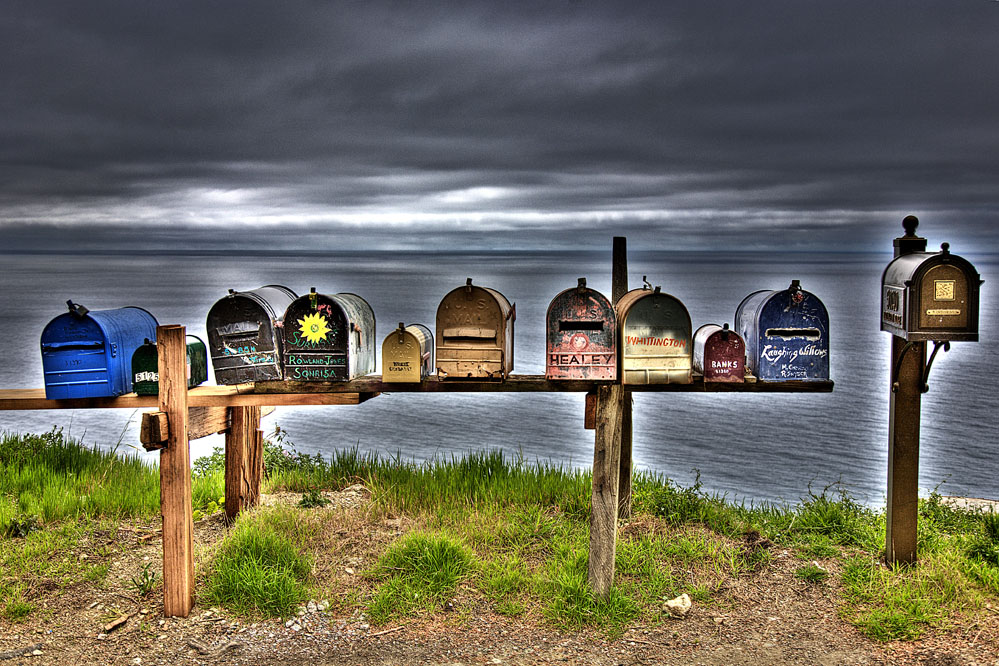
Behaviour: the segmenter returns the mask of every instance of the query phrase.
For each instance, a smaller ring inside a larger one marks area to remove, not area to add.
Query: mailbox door
[[[829,322],[825,307],[818,298],[806,291],[799,291],[800,302],[794,303],[791,289],[772,293],[759,308],[757,321],[758,343],[756,372],[759,379],[765,381],[796,380],[824,380],[829,378]]]
[[[502,378],[506,373],[504,348],[507,344],[512,345],[512,323],[508,321],[495,295],[491,291],[475,286],[465,286],[454,290],[444,297],[438,309],[436,322],[438,339],[437,358],[438,373],[443,377],[458,378]],[[510,335],[504,329],[509,323]]]
[[[634,290],[624,296],[619,303],[619,317],[623,319],[620,345],[623,351],[623,384],[692,383],[692,329],[689,314],[681,302],[668,294],[647,290]]]
[[[546,377],[550,379],[576,379],[615,380],[617,376],[616,317],[610,302],[596,290],[578,287],[563,291],[552,300],[547,311],[547,350]]]
[[[385,338],[382,348],[382,367],[383,381],[391,383],[419,383],[423,377],[422,351],[420,341],[407,327],[400,330],[394,331]]]
[[[158,395],[158,356],[156,343],[148,342],[140,346],[134,353],[132,359],[133,391],[139,395]]]
[[[60,399],[82,397],[99,397],[111,395],[111,383],[105,348],[105,336],[97,322],[88,316],[81,319],[69,314],[63,314],[51,321],[42,332],[41,347],[46,394],[47,399]]]
[[[346,381],[350,379],[348,346],[350,342],[349,320],[340,303],[335,297],[322,294],[302,295],[290,304],[284,316],[283,339],[285,352],[284,373],[286,379],[298,381]]]
[[[703,359],[703,375],[705,381],[742,383],[745,379],[745,344],[740,336],[734,331],[719,329],[708,336],[704,344]]]
[[[963,270],[952,263],[940,263],[929,268],[922,276],[915,294],[918,301],[914,314],[918,319],[917,326],[920,331],[931,333],[937,331],[943,332],[969,330],[969,288],[967,276]]]

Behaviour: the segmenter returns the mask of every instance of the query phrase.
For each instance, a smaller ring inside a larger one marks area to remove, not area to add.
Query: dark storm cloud
[[[910,211],[979,243],[996,241],[999,93],[991,72],[999,56],[999,3],[982,0],[946,2],[863,2],[533,3],[257,2],[226,3],[36,2],[6,4],[0,24],[0,220],[10,248],[78,242],[151,245],[192,241],[232,244],[258,230],[274,243],[374,247],[409,241],[513,247],[559,242],[602,245],[610,232],[669,239],[676,247],[773,243],[794,247],[879,245],[896,233],[900,216]]]

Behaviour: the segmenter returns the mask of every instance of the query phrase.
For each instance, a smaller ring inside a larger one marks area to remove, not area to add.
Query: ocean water
[[[635,394],[634,464],[689,485],[699,472],[704,489],[747,501],[794,501],[835,483],[869,505],[885,501],[890,335],[879,331],[879,281],[890,254],[799,254],[768,256],[749,254],[631,252],[629,259],[630,287],[640,286],[643,276],[686,304],[694,325],[731,323],[741,298],[758,289],[784,289],[794,278],[823,301],[830,313],[832,379],[837,383],[832,394]],[[184,324],[190,333],[204,337],[207,310],[231,288],[248,289],[276,282],[303,294],[313,286],[323,293],[352,292],[363,296],[375,309],[378,343],[401,321],[433,326],[437,304],[445,293],[472,277],[476,284],[500,290],[517,307],[515,373],[540,374],[544,371],[544,316],[551,297],[586,276],[589,286],[610,295],[611,261],[609,253],[498,254],[370,253],[286,256],[45,255],[2,255],[0,325],[0,388],[34,388],[43,386],[39,346],[41,329],[72,300],[94,310],[136,304],[152,312],[162,324]],[[280,408],[263,423],[266,431],[278,423],[300,451],[321,453],[348,446],[415,461],[488,449],[578,468],[592,464],[593,432],[584,430],[582,394],[386,394],[358,406]],[[983,497],[999,496],[999,442],[995,422],[999,401],[995,388],[999,359],[991,347],[999,320],[993,286],[997,256],[964,254],[982,273],[981,343],[956,343],[936,359],[922,406],[920,485],[924,492]],[[0,430],[42,432],[56,425],[92,445],[130,450],[156,461],[137,446],[139,414],[131,410],[47,410],[0,413]],[[191,442],[195,458],[222,444],[220,435]]]

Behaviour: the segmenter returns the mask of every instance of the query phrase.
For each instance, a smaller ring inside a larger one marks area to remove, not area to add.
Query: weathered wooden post
[[[231,407],[229,428],[226,432],[225,451],[225,512],[228,520],[234,520],[240,511],[255,505],[259,499],[263,460],[263,434],[260,428],[261,408],[255,406]]]
[[[625,392],[623,400],[620,443],[619,511],[619,518],[630,518],[632,506],[632,479],[633,475],[632,426],[633,401],[631,392]],[[612,256],[612,304],[617,305],[618,301],[628,290],[627,246],[625,237],[614,237]],[[623,341],[618,344],[623,346]]]
[[[914,563],[917,557],[918,471],[921,394],[928,390],[928,374],[939,348],[949,349],[950,340],[977,341],[979,289],[982,282],[975,268],[963,258],[950,254],[948,244],[944,243],[940,253],[926,253],[926,239],[915,235],[918,218],[908,215],[902,222],[906,234],[894,240],[894,258],[882,275],[881,330],[892,333],[890,377],[890,397],[885,558],[887,563]],[[927,341],[934,342],[934,349],[927,362]]]
[[[619,491],[621,426],[623,421],[624,391],[622,384],[599,386],[596,392],[595,419],[595,444],[593,468],[588,573],[589,586],[596,597],[604,598],[608,595],[613,583],[615,563]]]
[[[190,457],[188,434],[187,360],[185,327],[177,325],[157,326],[159,390],[159,410],[166,414],[168,425],[167,445],[160,452],[161,509],[162,514],[164,605],[164,616],[188,617],[193,604],[194,577],[192,499]]]

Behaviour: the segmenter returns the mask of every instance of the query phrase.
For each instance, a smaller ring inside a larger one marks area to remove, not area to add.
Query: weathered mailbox
[[[617,380],[616,314],[609,300],[599,292],[586,286],[586,278],[580,278],[577,287],[565,290],[555,296],[548,307],[546,319],[547,360],[546,377],[550,379],[572,379]]]
[[[436,319],[438,376],[443,379],[485,378],[503,379],[513,370],[514,323],[517,309],[497,290],[472,285],[472,279],[468,278],[465,286],[454,289],[443,298],[438,308]]]
[[[217,383],[227,385],[268,380],[282,379],[282,348],[279,327],[287,307],[297,297],[293,291],[281,285],[267,285],[254,290],[242,291],[229,290],[229,294],[215,303],[208,313],[206,326],[208,335],[208,342]]]
[[[156,343],[146,338],[144,343],[134,351],[131,362],[133,391],[139,395],[158,395],[159,388],[158,379],[158,353]],[[188,334],[186,346],[187,384],[188,388],[192,388],[207,381],[207,350],[203,341],[196,336]]]
[[[375,318],[372,308],[362,297],[347,292],[334,295],[319,294],[313,287],[309,294],[299,297],[288,306],[283,318],[284,375],[287,380],[308,381],[348,381],[375,371]]]
[[[751,293],[739,305],[736,312],[736,328],[745,341],[747,368],[762,381],[800,380],[816,381],[829,379],[829,322],[826,307],[817,297],[801,288],[799,280],[793,280],[789,288],[784,290],[762,290]]]
[[[67,300],[69,312],[58,316],[47,324],[40,339],[46,397],[52,399],[99,397],[112,397],[132,392],[131,357],[146,338],[155,339],[157,321],[150,313],[140,307],[126,307],[107,310],[93,311]]]
[[[692,326],[688,311],[679,299],[662,292],[658,286],[653,289],[647,282],[645,287],[629,291],[620,298],[616,305],[616,309],[620,332],[619,342],[623,384],[692,383]]]
[[[740,383],[745,381],[745,363],[746,353],[745,342],[739,334],[729,329],[727,322],[723,327],[713,324],[703,325],[695,331],[693,343],[693,370],[702,374],[705,382],[727,382]]]
[[[982,281],[978,272],[968,260],[949,252],[949,244],[943,242],[941,252],[915,252],[898,256],[886,268],[882,276],[881,329],[909,341],[978,341],[979,294]]]
[[[385,338],[382,347],[382,377],[384,382],[397,383],[419,383],[434,371],[434,342],[433,335],[427,327],[420,324],[413,324],[406,326],[400,321],[399,327]]]

